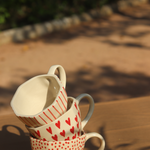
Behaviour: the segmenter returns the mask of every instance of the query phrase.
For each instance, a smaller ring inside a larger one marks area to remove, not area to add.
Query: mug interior
[[[21,116],[22,115],[35,115],[42,111],[43,110],[48,107],[53,103],[57,96],[60,90],[60,86],[58,82],[55,77],[51,76],[40,76],[31,79],[20,86],[16,92],[15,96],[13,98],[12,102],[12,106],[16,113],[17,114]]]
[[[67,103],[67,111],[70,109],[73,103],[73,99],[69,97],[68,96]]]

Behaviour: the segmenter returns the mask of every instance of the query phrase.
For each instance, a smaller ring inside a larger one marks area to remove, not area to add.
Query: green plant
[[[29,0],[0,0],[0,30],[3,30],[11,28],[20,27],[25,25],[37,23],[54,19],[59,19],[65,16],[69,16],[73,14],[79,14],[87,11],[94,8],[98,8],[107,3],[113,2],[117,0],[114,0],[66,0],[35,0],[37,1]]]

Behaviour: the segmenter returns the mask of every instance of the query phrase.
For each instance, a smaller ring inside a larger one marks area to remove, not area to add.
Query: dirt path
[[[103,102],[115,100],[120,100],[128,98],[150,95],[150,16],[149,18],[150,10],[150,5],[142,5],[144,6],[136,7],[133,9],[129,9],[119,14],[115,14],[107,20],[101,19],[86,23],[68,30],[49,35],[37,40],[19,44],[10,43],[10,44],[0,46],[0,110],[6,113],[6,111],[10,112],[10,108],[9,104],[18,86],[30,78],[40,74],[46,74],[50,66],[56,64],[60,64],[65,68],[67,76],[67,92],[69,96],[75,97],[82,93],[87,93],[91,94],[96,102]]]

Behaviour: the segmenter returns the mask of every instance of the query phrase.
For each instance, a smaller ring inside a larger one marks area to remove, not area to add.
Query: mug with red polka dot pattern
[[[44,140],[37,139],[31,136],[30,137],[31,149],[34,150],[83,150],[86,142],[87,140],[93,137],[97,137],[98,138],[100,142],[100,146],[98,150],[104,150],[105,146],[105,142],[103,138],[100,134],[94,132],[90,133],[86,133],[83,131],[82,130],[81,136],[78,137],[72,140],[62,141],[58,141],[52,142]]]

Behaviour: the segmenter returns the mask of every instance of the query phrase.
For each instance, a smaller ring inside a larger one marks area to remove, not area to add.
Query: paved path
[[[69,96],[73,96],[75,97],[82,93],[87,93],[91,94],[96,102],[103,102],[115,100],[120,100],[130,98],[150,95],[150,15],[150,5],[144,5],[142,6],[129,9],[119,14],[114,14],[110,19],[100,19],[77,26],[65,31],[51,34],[35,41],[31,41],[24,43],[16,44],[12,43],[0,46],[0,110],[10,110],[9,103],[18,86],[30,78],[40,74],[44,74],[48,72],[50,65],[59,64],[65,68],[67,76],[67,92]]]

